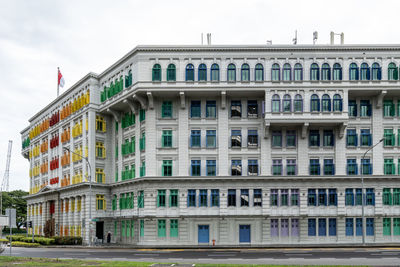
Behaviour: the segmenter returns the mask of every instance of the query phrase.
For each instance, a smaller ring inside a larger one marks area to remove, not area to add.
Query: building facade
[[[84,240],[104,239],[111,233],[111,242],[120,244],[169,246],[192,245],[246,245],[263,246],[309,244],[352,244],[362,242],[363,230],[366,243],[400,243],[400,85],[399,81],[400,45],[313,45],[205,46],[138,46],[100,74],[88,74],[29,120],[29,126],[22,131],[22,155],[30,161],[30,194],[28,198],[28,221],[32,221],[34,234],[43,234],[46,222],[53,224],[55,235],[83,236]],[[365,216],[362,220],[363,198]],[[361,173],[364,178],[364,187],[361,183]]]

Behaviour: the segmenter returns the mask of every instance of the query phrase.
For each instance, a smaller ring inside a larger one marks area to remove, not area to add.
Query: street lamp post
[[[83,156],[70,150],[69,148],[65,147],[63,149],[68,151],[73,154],[77,155],[86,161],[88,165],[89,169],[89,245],[90,247],[92,242],[91,231],[92,215],[91,211],[92,203],[92,187],[91,170],[91,166],[87,157],[83,157]]]
[[[365,205],[366,197],[364,197],[364,179],[363,175],[364,171],[363,165],[366,154],[383,141],[384,141],[384,138],[383,138],[379,140],[379,142],[374,145],[369,147],[362,157],[361,168],[361,181],[362,189],[361,193],[362,199],[362,245],[365,246],[365,239],[366,227],[365,220],[364,209]]]

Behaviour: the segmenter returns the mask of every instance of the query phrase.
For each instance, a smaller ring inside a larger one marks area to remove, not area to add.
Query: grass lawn
[[[70,267],[89,266],[130,267],[147,266],[151,266],[155,262],[140,262],[118,261],[98,261],[92,260],[58,259],[38,258],[20,257],[0,256],[0,266],[14,267],[17,266],[55,266]],[[282,266],[287,267],[291,267],[288,265],[262,265],[240,264],[196,264],[195,267],[230,267],[228,266],[237,267],[278,267]],[[171,266],[171,263],[167,264],[164,266]],[[301,266],[299,265],[291,265],[294,266]],[[316,267],[315,265],[312,267]]]

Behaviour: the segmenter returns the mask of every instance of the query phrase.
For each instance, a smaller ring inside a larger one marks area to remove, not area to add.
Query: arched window
[[[127,88],[132,85],[132,70],[129,70],[128,74],[129,75],[125,76],[125,88]]]
[[[176,68],[174,64],[169,64],[167,68],[167,81],[176,81]]]
[[[236,68],[234,64],[232,63],[228,65],[227,80],[230,82],[236,81]]]
[[[291,112],[291,96],[289,94],[285,94],[283,98],[283,112]]]
[[[349,69],[349,80],[359,80],[359,72],[358,67],[356,63],[351,63]]]
[[[280,68],[279,64],[276,63],[272,65],[271,74],[271,80],[274,81],[279,81],[280,79]]]
[[[319,95],[314,94],[311,96],[311,100],[310,111],[313,112],[319,112],[320,110],[320,100],[318,96]]]
[[[329,96],[330,95],[324,94],[322,97],[322,112],[330,112],[331,110],[331,100]]]
[[[161,68],[160,64],[155,64],[152,69],[152,81],[161,81]]]
[[[294,112],[302,112],[303,110],[303,103],[302,96],[299,94],[297,94],[294,99]]]
[[[274,96],[273,94],[272,101],[272,112],[280,112],[280,99],[279,95],[275,94]]]
[[[339,63],[335,63],[333,66],[333,80],[336,81],[342,80],[342,68],[340,64]]]
[[[206,65],[202,63],[202,64],[199,65],[198,70],[198,80],[201,81],[207,81],[207,69]]]
[[[379,64],[377,63],[373,63],[372,66],[372,80],[381,80],[381,68]]]
[[[194,81],[194,68],[193,64],[188,64],[186,67],[186,81]]]
[[[263,70],[264,72],[263,65],[261,63],[257,63],[259,64],[256,64],[255,69],[255,81],[263,81],[264,77],[264,75]]]
[[[367,63],[362,63],[360,69],[360,80],[370,80],[370,69]]]
[[[215,63],[213,65],[212,63],[211,70],[211,81],[219,81],[219,65]]]
[[[335,94],[333,98],[333,111],[336,112],[342,112],[342,99],[340,95],[339,94]]]
[[[250,79],[250,69],[248,64],[244,63],[243,65],[242,63],[241,72],[241,81],[249,81]]]
[[[294,67],[294,79],[295,81],[299,81],[303,80],[303,69],[301,64],[300,63],[296,63]]]
[[[318,81],[319,79],[319,67],[317,63],[313,63],[312,65],[311,63],[310,72],[310,80],[313,81]]]
[[[322,66],[321,71],[321,80],[326,81],[331,80],[331,71],[330,67],[328,63],[324,63]]]
[[[289,63],[285,63],[283,67],[283,81],[290,81],[291,79],[291,65]]]
[[[388,65],[388,80],[398,80],[398,69],[395,63],[394,64],[393,62]]]

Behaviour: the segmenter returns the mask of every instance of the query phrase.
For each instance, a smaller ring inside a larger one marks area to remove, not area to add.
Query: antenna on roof
[[[211,33],[207,33],[207,45],[211,45]]]
[[[295,37],[291,40],[293,41],[293,45],[296,45],[297,43],[297,30],[295,30]]]
[[[203,33],[201,33],[201,45],[203,45]]]
[[[313,44],[315,45],[316,42],[318,38],[318,33],[319,32],[315,31],[313,33]]]

